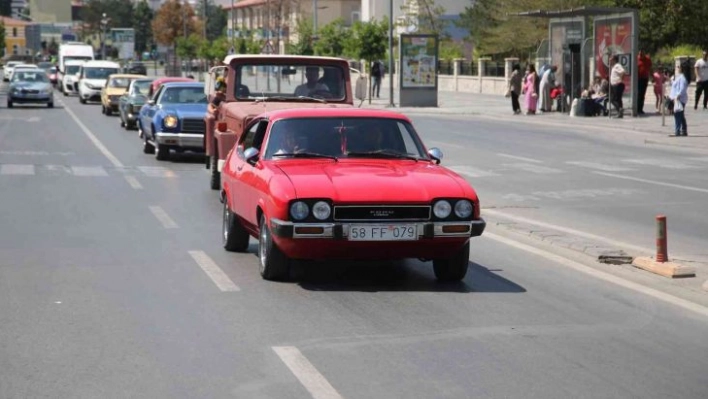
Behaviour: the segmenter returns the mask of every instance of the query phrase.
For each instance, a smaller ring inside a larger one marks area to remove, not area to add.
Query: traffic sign
[[[270,40],[267,40],[263,46],[262,45],[261,52],[263,54],[274,54],[275,52],[272,44]]]
[[[618,57],[620,65],[625,69],[626,73],[626,75],[631,75],[632,59],[632,58],[631,54],[625,53],[620,53],[622,54],[618,54]]]

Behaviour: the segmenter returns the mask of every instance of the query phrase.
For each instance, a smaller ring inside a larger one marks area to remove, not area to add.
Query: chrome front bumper
[[[320,238],[347,239],[351,225],[357,223],[296,223],[272,218],[270,222],[272,233],[279,237],[288,238]],[[416,222],[418,239],[425,239],[445,237],[471,237],[480,236],[483,232],[486,226],[486,222],[482,218],[471,221],[449,222]],[[463,232],[445,232],[445,227],[465,226],[468,228]],[[410,224],[403,222],[382,222],[378,223],[371,223],[371,225],[379,225],[386,226],[394,224]],[[317,233],[310,232],[306,233],[299,232],[297,231],[306,229],[310,231],[314,228],[321,228]]]
[[[190,148],[195,149],[204,149],[204,135],[200,134],[165,132],[157,132],[155,135],[158,144],[174,147]]]

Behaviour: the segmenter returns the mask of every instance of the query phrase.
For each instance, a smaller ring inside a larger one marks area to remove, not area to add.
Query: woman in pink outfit
[[[661,111],[661,105],[663,104],[664,90],[665,74],[662,69],[658,69],[654,71],[653,75],[654,91],[656,99],[656,103],[655,104],[657,111]]]
[[[527,110],[526,115],[533,115],[536,113],[537,103],[538,96],[536,90],[536,82],[538,78],[533,64],[529,64],[526,69],[527,73],[523,88],[525,95],[525,106]]]

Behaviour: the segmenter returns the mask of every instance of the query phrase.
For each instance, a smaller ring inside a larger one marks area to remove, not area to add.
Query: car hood
[[[16,82],[11,84],[10,89],[14,89],[41,90],[47,90],[51,87],[49,83],[41,82]]]
[[[125,93],[125,88],[106,88],[106,94],[112,96],[117,95],[121,95]]]
[[[435,198],[444,197],[476,197],[471,187],[455,173],[445,168],[426,161],[353,160],[343,159],[338,162],[333,162],[328,160],[303,162],[299,160],[288,160],[276,161],[277,167],[289,178],[293,185],[297,198],[330,198],[334,201],[342,203],[353,202],[428,202]]]
[[[207,108],[207,104],[180,104],[178,105],[173,105],[165,106],[162,108],[165,113],[169,114],[176,115],[180,118],[191,118],[195,117],[199,118],[203,118],[206,112]]]
[[[82,81],[95,87],[101,87],[105,86],[106,80],[104,79],[89,79],[83,78]]]

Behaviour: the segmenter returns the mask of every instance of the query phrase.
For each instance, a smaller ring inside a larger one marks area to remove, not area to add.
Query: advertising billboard
[[[594,30],[595,34],[594,41],[595,76],[599,76],[604,79],[609,79],[610,63],[610,58],[614,55],[620,55],[625,60],[627,59],[625,55],[631,55],[633,42],[632,37],[632,16],[617,16],[619,17],[596,18],[594,22]],[[631,62],[624,68],[628,71],[624,78],[625,88],[625,94],[632,93]]]
[[[402,76],[401,87],[406,89],[417,88],[437,88],[437,37],[433,35],[401,35],[401,68]]]

